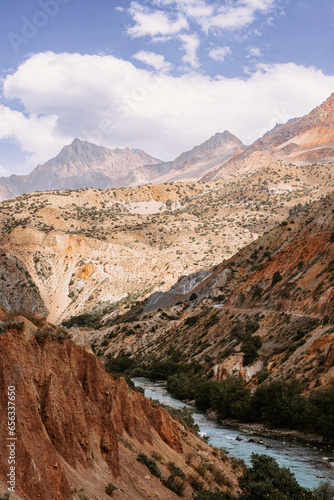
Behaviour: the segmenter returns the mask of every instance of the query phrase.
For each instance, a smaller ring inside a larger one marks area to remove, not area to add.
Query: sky
[[[112,148],[139,148],[159,159],[170,160],[206,140],[217,132],[230,131],[246,144],[250,144],[278,123],[284,123],[291,118],[305,115],[334,92],[334,6],[331,0],[143,0],[0,0],[0,175],[24,174],[58,154],[61,148],[77,138]]]

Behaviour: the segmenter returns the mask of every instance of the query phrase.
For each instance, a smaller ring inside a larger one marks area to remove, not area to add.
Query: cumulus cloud
[[[247,59],[248,58],[258,58],[262,56],[262,53],[260,48],[256,47],[250,47],[248,51]]]
[[[200,64],[199,63],[197,55],[197,51],[200,45],[199,37],[195,34],[184,34],[179,37],[183,44],[183,49],[184,47],[185,54],[182,58],[183,62],[190,65],[194,68],[198,68]]]
[[[240,0],[234,4],[228,3],[218,8],[215,14],[202,20],[202,27],[207,31],[211,29],[223,29],[234,30],[242,28],[249,25],[254,22],[257,13],[267,13],[273,6],[276,0]]]
[[[164,159],[172,159],[182,152],[202,142],[215,133],[227,129],[249,144],[277,123],[286,121],[292,117],[304,115],[330,95],[334,86],[334,77],[324,75],[321,71],[293,64],[259,65],[254,73],[243,77],[227,78],[221,76],[213,78],[195,71],[178,76],[154,72],[137,68],[130,62],[110,56],[47,53],[33,55],[4,80],[4,95],[9,105],[0,107],[0,137],[15,139],[23,150],[34,154],[38,162],[45,161],[59,152],[62,146],[76,137],[110,147],[125,147],[140,148],[157,157]],[[10,110],[10,99],[19,99],[26,113]]]
[[[158,71],[167,72],[172,68],[172,64],[166,61],[164,56],[163,55],[148,51],[140,51],[135,54],[132,56],[136,59],[152,67]]]
[[[68,141],[71,136],[67,136],[58,137],[56,131],[57,115],[38,116],[32,112],[28,117],[19,111],[13,110],[6,106],[0,104],[0,139],[14,139],[20,146],[24,152],[31,154],[28,162],[32,167],[46,159],[51,151],[56,151],[60,149],[64,146],[64,139]],[[0,173],[3,174],[3,167],[0,167]]]
[[[184,29],[188,29],[188,22],[184,16],[180,15],[175,19],[173,19],[165,12],[161,10],[155,10],[153,11],[136,2],[132,2],[128,11],[132,18],[135,24],[127,29],[127,33],[134,38],[149,36],[153,37],[157,35],[170,35],[178,33]]]
[[[210,50],[209,55],[212,59],[219,61],[224,61],[227,55],[231,54],[232,51],[231,51],[230,47],[226,46],[224,47],[217,47],[213,49]]]
[[[136,2],[132,3],[128,11],[134,22],[133,26],[129,28],[128,32],[133,36],[138,36],[157,35],[160,28],[160,34],[175,34],[188,27],[187,19],[195,21],[205,31],[217,29],[224,29],[233,30],[242,28],[249,25],[255,20],[257,13],[266,13],[270,11],[277,0],[238,0],[234,2],[226,1],[221,4],[221,2],[209,2],[205,0],[153,0],[150,7],[144,7]],[[159,6],[172,6],[179,16],[177,21],[171,21],[164,12],[155,8]]]
[[[187,52],[182,60],[195,68],[200,66],[196,53],[201,41],[198,34],[203,33],[216,35],[222,31],[232,31],[239,30],[248,26],[254,22],[259,14],[268,14],[268,19],[270,18],[269,14],[275,7],[277,0],[237,0],[233,2],[226,0],[222,2],[206,0],[149,0],[145,6],[135,1],[131,3],[127,11],[132,20],[132,25],[127,27],[127,32],[132,38],[149,37],[155,42],[159,41],[164,42],[171,40],[178,40],[182,42],[181,48]],[[197,35],[192,35],[188,33],[193,24],[195,24]]]

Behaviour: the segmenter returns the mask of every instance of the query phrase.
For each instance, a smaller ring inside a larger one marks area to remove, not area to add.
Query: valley
[[[189,402],[218,422],[229,421],[315,434],[331,457],[334,439],[333,389],[334,371],[334,160],[333,149],[334,95],[305,117],[277,126],[249,147],[227,131],[216,135],[170,162],[162,162],[139,150],[112,150],[76,139],[45,165],[39,166],[28,177],[0,181],[0,341],[6,356],[1,356],[2,402],[6,397],[5,387],[15,382],[20,395],[18,428],[20,463],[18,499],[37,497],[44,500],[130,498],[229,500],[238,496],[251,469],[222,450],[212,448],[198,436],[190,411],[176,412],[144,398],[130,380],[135,377],[166,382],[169,393],[180,400]],[[7,465],[4,456],[0,462],[2,487]],[[303,491],[307,498],[319,500],[315,494]],[[6,423],[1,421],[3,446]]]
[[[35,305],[37,313],[47,314],[50,321],[55,322],[89,311],[114,310],[118,301],[129,302],[145,298],[156,291],[166,291],[183,275],[187,275],[202,269],[206,271],[283,221],[295,207],[320,198],[333,190],[334,165],[295,167],[280,164],[269,166],[241,177],[232,176],[205,184],[185,183],[154,185],[105,191],[90,189],[78,191],[60,191],[26,194],[0,204],[1,242],[4,269],[9,265],[8,259],[18,259],[30,277],[24,289],[18,271],[11,270],[11,284],[6,279],[6,272],[0,286],[8,310],[25,308],[24,299],[28,300],[26,307],[30,308],[29,300],[32,283],[40,297]]]

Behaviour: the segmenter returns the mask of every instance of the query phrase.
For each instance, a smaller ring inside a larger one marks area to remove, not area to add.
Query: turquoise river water
[[[168,392],[166,388],[166,384],[162,382],[153,382],[145,379],[135,378],[133,380],[136,386],[142,387],[145,391],[145,396],[175,408],[181,408],[185,406],[192,409],[194,412],[193,416],[195,421],[199,426],[201,435],[209,436],[209,443],[216,447],[222,448],[229,452],[229,455],[241,458],[249,465],[252,453],[266,454],[272,456],[281,466],[288,467],[295,475],[300,485],[312,489],[318,486],[321,481],[329,481],[334,485],[334,469],[330,466],[330,462],[334,462],[334,452],[332,451],[318,449],[305,444],[284,442],[280,440],[274,439],[264,438],[260,436],[252,436],[252,438],[261,439],[270,445],[269,449],[263,445],[249,442],[250,436],[245,434],[241,431],[222,426],[211,420],[209,420],[205,414],[196,410],[191,406],[183,402],[172,397]],[[241,441],[235,440],[239,435],[243,440]],[[323,460],[324,456],[330,459],[327,461]]]

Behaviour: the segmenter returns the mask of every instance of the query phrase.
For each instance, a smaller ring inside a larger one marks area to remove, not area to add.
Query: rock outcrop
[[[75,491],[83,489],[90,499],[109,499],[104,490],[110,481],[118,488],[114,496],[121,499],[147,499],[155,492],[165,499],[178,498],[136,460],[139,450],[151,455],[154,450],[167,461],[171,460],[186,470],[185,456],[190,451],[205,449],[215,462],[211,450],[200,439],[180,426],[164,409],[157,407],[142,395],[130,389],[124,379],[113,380],[106,372],[101,362],[94,354],[83,349],[50,326],[31,334],[32,329],[16,318],[16,322],[9,322],[0,337],[1,418],[0,423],[0,480],[6,484],[8,470],[7,435],[7,388],[15,386],[16,431],[15,435],[16,471],[16,493],[26,500],[71,500]],[[227,464],[225,469],[231,477],[232,484],[235,478]],[[189,485],[185,497],[191,499],[191,489]],[[182,438],[182,431],[184,436],[188,435],[187,444]]]

